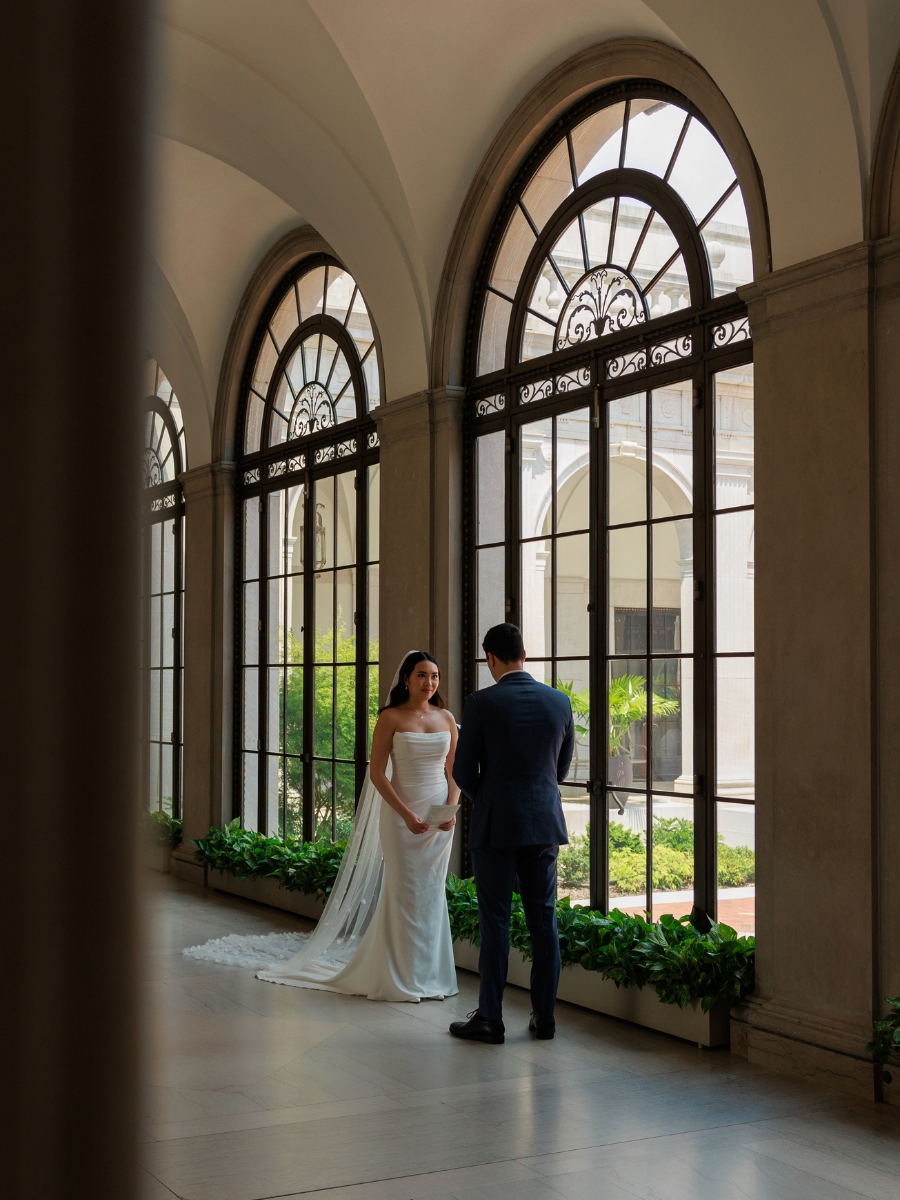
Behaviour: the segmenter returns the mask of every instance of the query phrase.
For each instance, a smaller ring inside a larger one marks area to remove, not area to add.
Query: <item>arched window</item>
[[[750,239],[740,186],[726,153],[700,112],[681,95],[657,83],[632,81],[589,95],[555,123],[520,170],[493,224],[477,278],[467,348],[468,660],[472,686],[489,684],[480,642],[486,628],[507,618],[522,624],[532,674],[571,693],[579,732],[577,752],[562,794],[572,842],[560,858],[560,891],[594,907],[681,914],[697,906],[746,930],[753,928],[752,355],[746,311],[734,289],[752,278]]]
[[[366,766],[378,692],[378,538],[379,492],[378,436],[371,412],[382,400],[382,377],[377,334],[356,281],[335,259],[319,255],[306,259],[279,284],[259,325],[244,382],[242,413],[243,447],[239,470],[240,520],[237,731],[235,814],[246,827],[275,835],[337,840],[347,835]]]
[[[144,515],[142,561],[143,616],[142,635],[144,797],[146,806],[178,817],[181,813],[183,744],[182,697],[184,546],[184,506],[180,476],[187,466],[183,421],[179,402],[161,369],[151,359],[146,368],[143,431],[143,455]]]

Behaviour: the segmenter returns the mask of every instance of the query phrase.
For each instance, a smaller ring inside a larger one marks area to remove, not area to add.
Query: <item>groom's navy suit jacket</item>
[[[453,779],[474,804],[469,837],[469,848],[565,844],[568,840],[558,785],[565,779],[573,756],[575,738],[573,718],[568,696],[539,682],[524,670],[504,674],[496,685],[470,695],[467,699],[453,767]]]

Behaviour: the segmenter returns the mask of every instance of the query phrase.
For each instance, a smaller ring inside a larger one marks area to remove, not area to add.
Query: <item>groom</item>
[[[554,1010],[560,965],[555,903],[558,848],[568,841],[558,785],[566,778],[573,754],[575,737],[570,701],[565,694],[536,681],[524,668],[525,650],[519,627],[507,623],[490,628],[482,641],[488,667],[497,686],[471,694],[467,700],[453,768],[454,780],[474,803],[469,839],[477,892],[481,943],[479,962],[480,989],[478,1010],[466,1021],[453,1022],[449,1030],[455,1037],[491,1043],[504,1043],[502,1003],[508,964],[511,897],[517,874],[532,947],[531,995],[533,1011],[528,1029],[539,1039],[551,1039],[555,1031]]]

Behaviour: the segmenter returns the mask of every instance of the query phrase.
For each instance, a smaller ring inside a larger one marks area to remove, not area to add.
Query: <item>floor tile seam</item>
[[[251,1123],[230,1130],[198,1132],[180,1137],[159,1137],[149,1134],[157,1144],[164,1142],[168,1144],[179,1142],[186,1143],[202,1137],[225,1136],[235,1133],[248,1132],[253,1130],[295,1125],[310,1125],[322,1120],[331,1120],[364,1116],[374,1113],[395,1111],[405,1106],[395,1103],[394,1105],[376,1106],[367,1111],[350,1113],[323,1113],[318,1116],[302,1117],[291,1119],[263,1121],[258,1124]],[[294,1111],[302,1106],[294,1106],[290,1110],[268,1109],[259,1109],[258,1113],[236,1114],[232,1119],[237,1120],[242,1116],[256,1116],[262,1114],[277,1114],[288,1111]],[[230,1117],[224,1116],[220,1118],[192,1118],[199,1121],[206,1119],[213,1121],[217,1120],[228,1121]],[[178,1122],[165,1123],[177,1126]],[[149,1127],[146,1131],[156,1127],[155,1125]]]
[[[186,1199],[174,1191],[166,1184],[152,1171],[143,1164],[140,1164],[140,1169],[152,1178],[172,1196],[177,1200],[184,1200]]]
[[[806,1150],[849,1168],[858,1168],[874,1176],[886,1186],[897,1187],[898,1179],[896,1174],[891,1175],[867,1163],[830,1153],[830,1151],[800,1143],[795,1143],[800,1150]],[[796,1163],[766,1152],[764,1143],[743,1143],[742,1148],[776,1162],[784,1164],[811,1176],[831,1183],[868,1198],[872,1193],[865,1191],[861,1192],[851,1183],[844,1182],[840,1183],[826,1175],[820,1174],[806,1166],[801,1166]],[[790,1144],[792,1140],[782,1136],[774,1140]]]

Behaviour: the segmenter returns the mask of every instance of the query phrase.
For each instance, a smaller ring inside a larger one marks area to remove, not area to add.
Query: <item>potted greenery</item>
[[[608,695],[609,744],[607,766],[607,778],[610,786],[628,787],[633,783],[633,763],[630,731],[636,723],[646,721],[648,713],[646,680],[637,674],[626,674],[610,680]],[[558,687],[569,696],[576,720],[576,732],[582,735],[589,733],[590,701],[588,692],[575,692],[573,682],[559,682]],[[654,717],[675,716],[679,709],[678,699],[661,697],[653,692],[652,709]]]

